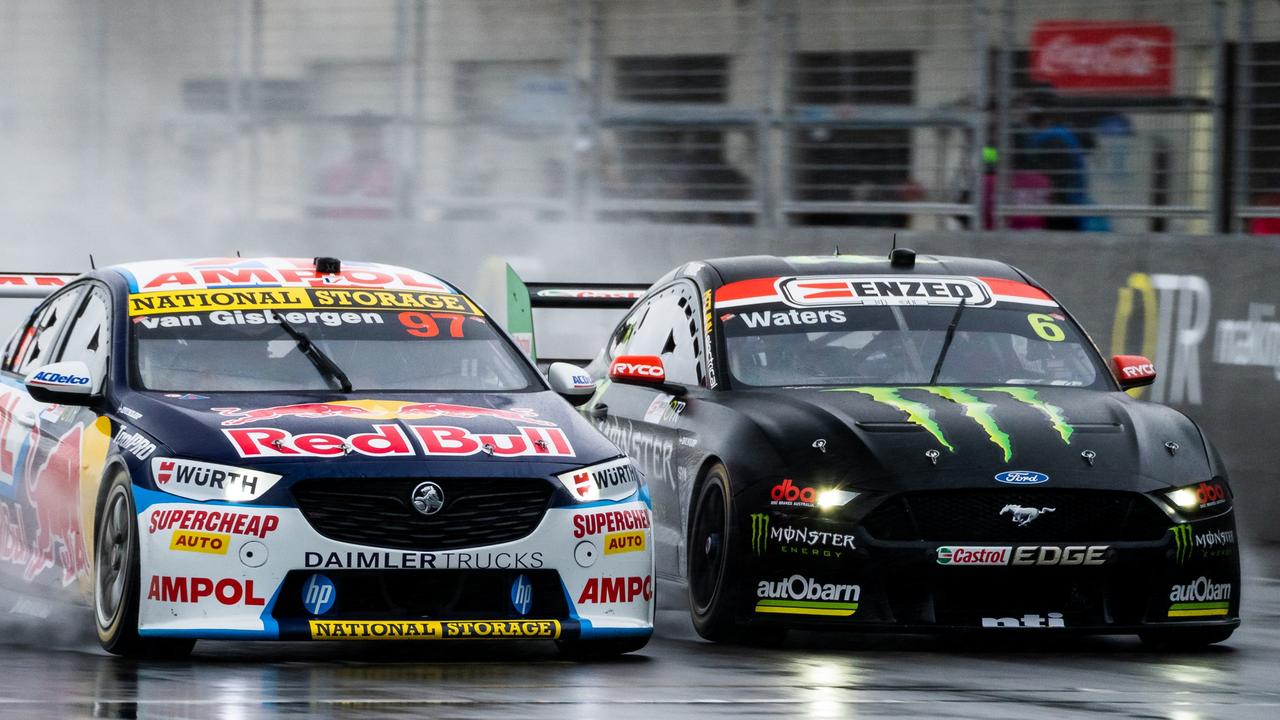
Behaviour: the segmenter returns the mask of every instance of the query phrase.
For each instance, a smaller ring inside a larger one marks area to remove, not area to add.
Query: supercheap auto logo
[[[956,449],[947,438],[935,417],[935,410],[925,401],[905,397],[906,392],[923,393],[926,398],[936,397],[961,407],[964,415],[983,429],[991,443],[1001,451],[1004,462],[1010,462],[1013,454],[1011,437],[1001,427],[995,415],[996,404],[983,399],[979,394],[1006,397],[1038,411],[1064,443],[1069,445],[1074,431],[1073,426],[1068,422],[1062,409],[1041,399],[1035,389],[1024,387],[1001,387],[967,388],[944,386],[894,387],[873,386],[867,387],[835,388],[824,392],[851,392],[861,394],[905,413],[908,421],[929,432],[941,446],[954,453]]]

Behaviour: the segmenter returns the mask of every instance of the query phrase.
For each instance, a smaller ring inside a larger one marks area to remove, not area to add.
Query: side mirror
[[[596,388],[594,380],[587,371],[573,364],[562,362],[555,362],[550,365],[547,372],[548,381],[552,389],[575,406],[580,406],[586,403],[593,395]]]
[[[1113,371],[1122,389],[1126,390],[1150,385],[1155,381],[1157,374],[1152,361],[1145,357],[1134,355],[1117,355],[1112,358]]]
[[[25,387],[33,399],[45,403],[54,403],[73,406],[91,406],[100,399],[100,395],[95,393],[96,379],[91,374],[86,364],[81,361],[66,361],[47,365],[29,374],[25,379]]]

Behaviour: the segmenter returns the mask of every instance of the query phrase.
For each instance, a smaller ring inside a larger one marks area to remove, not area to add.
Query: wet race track
[[[1133,637],[976,648],[915,637],[799,636],[777,649],[732,648],[698,640],[683,611],[672,608],[660,612],[658,637],[641,653],[608,662],[576,663],[558,660],[550,647],[508,645],[289,644],[201,643],[191,659],[178,662],[136,663],[104,655],[90,639],[49,646],[47,627],[8,626],[8,643],[0,647],[0,718],[196,718],[353,717],[642,718],[776,716],[794,718],[860,717],[1055,718],[1114,716],[1182,720],[1280,718],[1280,546],[1246,552],[1244,626],[1228,643],[1198,653],[1168,654],[1146,650]]]

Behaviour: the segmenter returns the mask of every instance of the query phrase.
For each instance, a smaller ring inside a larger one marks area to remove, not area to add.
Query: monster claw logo
[[[973,393],[997,393],[1008,397],[1041,413],[1065,444],[1069,444],[1075,429],[1067,422],[1062,409],[1042,400],[1034,389],[1022,387],[963,388],[946,386],[897,387],[872,387],[836,388],[826,392],[854,392],[869,396],[874,400],[904,412],[908,421],[929,432],[944,448],[954,453],[956,449],[946,438],[933,410],[926,403],[905,398],[902,393],[906,391],[920,391],[946,400],[960,406],[964,415],[983,429],[991,443],[999,448],[1006,463],[1012,459],[1013,452],[1011,436],[1002,430],[994,415],[996,405],[978,397]]]
[[[1002,449],[1004,462],[1009,462],[1012,455],[1011,441],[1009,435],[1001,430],[992,414],[993,404],[982,401],[963,389],[951,387],[928,387],[926,391],[960,405],[965,415],[976,422],[986,433],[993,444]]]
[[[1186,561],[1190,557],[1193,545],[1193,538],[1194,532],[1192,526],[1188,524],[1174,526],[1170,529],[1173,535],[1175,546],[1175,557],[1178,564],[1183,565]]]
[[[933,418],[933,411],[926,405],[922,403],[905,399],[899,393],[899,389],[883,387],[860,387],[847,389],[831,390],[835,392],[856,392],[869,396],[874,400],[896,408],[906,413],[909,421],[925,429],[937,439],[939,443],[950,451],[955,453],[955,448],[946,440],[941,428]]]
[[[762,513],[755,513],[750,516],[751,520],[751,545],[753,552],[757,555],[763,555],[767,549],[768,541],[769,515]]]

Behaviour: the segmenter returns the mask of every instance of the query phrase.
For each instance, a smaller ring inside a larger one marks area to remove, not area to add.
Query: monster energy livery
[[[1226,640],[1239,623],[1240,579],[1231,488],[1219,456],[1192,419],[1166,407],[1140,401],[1124,391],[1152,383],[1156,371],[1145,357],[1104,358],[1066,309],[1027,274],[999,262],[919,255],[898,249],[888,258],[843,255],[799,258],[748,257],[687,263],[661,278],[633,305],[589,367],[550,367],[550,377],[575,377],[574,387],[562,389],[635,462],[649,481],[655,524],[653,539],[658,578],[688,595],[695,627],[705,638],[761,642],[801,626],[858,631],[876,630],[1134,634],[1163,645],[1201,645]],[[988,622],[1030,616],[1052,619],[1046,623]]]

